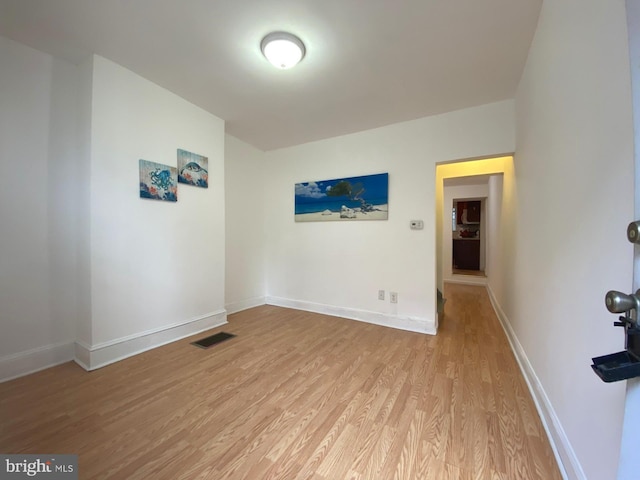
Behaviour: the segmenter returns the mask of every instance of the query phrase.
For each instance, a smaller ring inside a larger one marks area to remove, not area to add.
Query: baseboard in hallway
[[[587,480],[586,476],[566,434],[545,391],[511,325],[509,320],[496,298],[491,288],[487,285],[486,290],[493,309],[504,331],[536,407],[561,470],[564,480]]]

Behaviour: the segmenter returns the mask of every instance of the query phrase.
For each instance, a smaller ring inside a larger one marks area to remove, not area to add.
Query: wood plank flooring
[[[72,362],[0,385],[0,453],[78,453],[81,479],[144,479],[413,480],[422,479],[553,480],[561,477],[537,412],[483,287],[447,284],[445,313],[438,336],[429,336],[267,305],[229,316],[229,325],[144,353],[88,374]],[[238,336],[206,350],[190,346],[189,342],[223,330]]]

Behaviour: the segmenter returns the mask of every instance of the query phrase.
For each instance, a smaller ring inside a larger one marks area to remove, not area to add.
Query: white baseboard
[[[228,315],[259,306],[265,305],[266,301],[264,296],[256,297],[232,303],[225,305],[226,310]]]
[[[80,341],[75,341],[75,361],[86,370],[90,371],[149,350],[228,323],[226,310],[220,310],[189,321],[166,326],[114,340],[93,345],[88,345]]]
[[[74,343],[72,341],[63,343],[41,347],[0,358],[0,383],[20,377],[73,360],[74,358]]]
[[[491,303],[504,330],[529,389],[541,419],[562,474],[565,480],[587,480],[587,478],[544,389],[534,370],[507,317],[498,302],[491,288],[487,285],[487,290]]]
[[[398,329],[427,334],[435,335],[437,330],[435,320],[430,321],[422,318],[406,317],[335,306],[271,296],[266,296],[266,304],[278,306],[345,318]]]

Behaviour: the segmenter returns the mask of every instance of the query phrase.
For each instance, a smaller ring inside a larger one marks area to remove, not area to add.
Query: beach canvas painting
[[[197,154],[180,149],[177,150],[178,178],[179,182],[204,188],[208,188],[208,158]]]
[[[380,174],[321,181],[297,183],[295,187],[295,222],[332,221],[365,220],[388,220],[388,173]]]
[[[177,168],[141,159],[139,160],[140,184],[140,197],[144,198],[175,202],[177,201]]]

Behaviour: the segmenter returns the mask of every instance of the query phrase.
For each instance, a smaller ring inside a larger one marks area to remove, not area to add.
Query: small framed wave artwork
[[[295,222],[334,221],[375,220],[388,220],[388,173],[378,174],[329,180],[303,182],[295,184]]]
[[[200,155],[180,149],[177,150],[178,180],[181,183],[204,188],[208,188],[208,158],[204,156]]]

